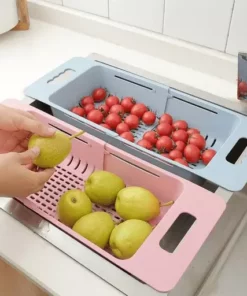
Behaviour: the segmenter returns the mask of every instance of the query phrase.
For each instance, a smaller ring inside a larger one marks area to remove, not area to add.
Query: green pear
[[[115,202],[118,192],[125,187],[125,184],[123,180],[118,176],[110,172],[104,171],[96,171],[90,175],[85,184],[85,191],[87,195],[88,195],[92,202],[102,205],[107,206],[113,204]]]
[[[138,219],[148,221],[156,217],[160,214],[160,204],[158,199],[148,190],[141,187],[131,186],[133,187],[127,187],[118,192],[117,197],[115,204],[115,208],[120,217],[125,220],[134,219]]]
[[[133,256],[149,235],[152,231],[152,226],[148,223],[144,221],[135,219],[131,219],[123,222],[116,226],[113,230],[111,234],[109,243],[112,251],[115,256],[121,259],[127,259]]]
[[[92,204],[88,196],[82,191],[78,189],[71,189],[64,193],[61,197],[58,203],[57,208],[57,213],[60,221],[66,225],[70,227],[72,227],[75,223],[78,220],[83,216],[88,214],[92,212]]]
[[[70,137],[64,133],[60,132],[61,131],[56,131],[52,137],[42,137],[35,134],[30,137],[28,144],[28,149],[36,147],[40,147],[40,152],[39,156],[35,159],[33,163],[37,166],[41,168],[52,168],[58,165],[68,156],[71,151],[72,146],[71,141],[74,137],[78,136],[84,132],[82,131]]]
[[[93,243],[103,249],[108,245],[109,239],[111,233],[115,225],[111,217],[108,213],[104,212],[94,212],[80,218],[75,224],[74,223],[73,230]]]

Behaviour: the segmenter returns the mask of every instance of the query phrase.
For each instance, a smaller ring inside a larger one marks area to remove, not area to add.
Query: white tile
[[[106,17],[108,17],[108,0],[63,0],[63,5],[67,7],[90,13],[101,16]]]
[[[61,5],[63,4],[62,1],[63,0],[46,0],[44,1],[48,2]]]
[[[246,22],[247,4],[247,0],[235,0],[235,2],[232,19],[229,35],[226,52],[232,54],[237,55],[239,51],[242,51],[247,52],[247,27]]]
[[[109,0],[109,15],[110,19],[130,25],[152,31],[161,33],[163,28],[164,6],[164,0]]]
[[[225,50],[226,43],[230,22],[234,0],[165,0],[165,6],[164,29],[164,34],[211,48],[223,51]]]

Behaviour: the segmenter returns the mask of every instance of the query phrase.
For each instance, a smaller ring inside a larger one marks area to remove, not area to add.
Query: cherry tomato
[[[102,123],[99,125],[107,129],[111,130],[110,126],[106,125],[108,124]]]
[[[166,158],[171,159],[170,155],[168,154],[170,153],[161,153],[160,155]]]
[[[189,166],[186,160],[182,158],[178,158],[174,160],[174,161],[179,163],[183,165],[188,167]]]
[[[106,97],[107,94],[105,89],[103,88],[97,88],[92,92],[92,96],[94,100],[94,102],[99,102],[103,101]]]
[[[153,146],[152,145],[150,142],[144,139],[142,139],[138,141],[137,144],[138,145],[149,150],[151,150]]]
[[[139,118],[135,115],[130,114],[130,115],[127,116],[124,121],[129,127],[131,129],[136,129],[138,127],[139,123]]]
[[[132,115],[136,115],[136,116],[141,119],[145,112],[149,111],[148,110],[147,106],[142,103],[138,103],[136,104],[132,107],[130,114],[131,113]]]
[[[173,147],[173,143],[171,139],[167,136],[163,136],[159,138],[156,143],[156,147],[160,152],[164,152],[167,151],[167,152],[171,151]]]
[[[162,115],[159,121],[159,123],[167,123],[171,125],[172,125],[173,121],[173,119],[171,115],[167,113],[166,113]]]
[[[186,146],[184,150],[184,155],[187,161],[191,163],[195,163],[199,161],[201,155],[201,151],[200,150],[197,146],[190,144]]]
[[[191,135],[196,133],[200,134],[200,131],[198,129],[194,128],[191,128],[187,130],[188,135]]]
[[[111,113],[115,113],[121,116],[123,116],[125,112],[123,106],[119,104],[115,105],[114,105],[111,107],[109,112]]]
[[[165,122],[162,123],[161,123],[157,126],[156,130],[159,135],[162,136],[170,136],[172,132],[172,130],[173,130],[171,125]]]
[[[142,117],[142,121],[147,125],[153,125],[155,123],[156,117],[155,113],[151,111],[148,111],[144,113]]]
[[[204,164],[207,165],[212,159],[215,156],[216,152],[216,151],[212,149],[208,149],[206,150],[205,150],[202,154],[201,158]]]
[[[148,131],[143,135],[143,139],[147,140],[154,146],[156,143],[158,139],[158,136],[156,132],[154,131]]]
[[[132,97],[124,97],[121,102],[122,107],[123,105],[124,110],[126,113],[130,113],[131,109],[132,109],[136,102],[135,101]]]
[[[81,99],[80,104],[82,106],[86,106],[88,104],[94,104],[94,100],[92,96],[86,96]]]
[[[182,158],[183,156],[182,152],[181,152],[178,150],[173,150],[169,152],[169,155],[172,160],[174,160],[178,158]]]
[[[95,106],[92,104],[87,104],[84,108],[86,115],[88,115],[91,111],[95,109]]]
[[[100,106],[99,106],[98,110],[100,110],[104,116],[104,117],[108,115],[110,108],[106,105],[102,105]]]
[[[76,114],[80,116],[84,116],[85,114],[85,110],[81,107],[77,106],[79,107],[74,107],[71,109],[71,113],[72,111],[75,115]]]
[[[118,105],[120,102],[119,98],[116,96],[109,96],[105,101],[106,105],[110,108],[114,105]]]
[[[196,146],[200,149],[201,149],[201,150],[205,148],[206,142],[204,138],[204,137],[197,133],[196,134],[192,134],[189,138],[188,143],[191,144],[195,145]]]
[[[177,120],[179,121],[175,121],[173,124],[174,131],[175,130],[179,130],[181,129],[186,131],[188,129],[188,125],[186,121],[182,120]]]
[[[172,135],[172,139],[176,142],[177,141],[181,141],[185,143],[187,143],[188,137],[188,135],[186,131],[184,130],[177,130],[175,131],[174,131]]]
[[[103,114],[98,110],[93,110],[89,112],[87,116],[87,119],[93,122],[98,124],[102,123],[103,119]]]
[[[130,131],[129,127],[126,123],[122,122],[118,124],[116,128],[116,132],[120,135],[125,132],[126,132]]]
[[[125,132],[123,133],[119,136],[131,142],[134,142],[134,137],[132,133],[130,132]]]
[[[179,151],[183,153],[184,149],[186,145],[183,141],[176,141],[175,144],[175,148],[174,149]]]
[[[105,120],[105,123],[110,126],[110,128],[115,130],[118,124],[120,124],[122,122],[122,118],[117,114],[116,113],[112,113],[108,115]]]
[[[238,86],[238,90],[241,95],[246,95],[247,93],[247,82],[243,81],[241,81]]]

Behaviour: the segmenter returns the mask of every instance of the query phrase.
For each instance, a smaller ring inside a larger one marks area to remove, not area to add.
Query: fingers
[[[34,148],[24,151],[26,152],[19,153],[19,156],[20,164],[25,165],[31,164],[35,158],[39,155],[40,151],[41,150],[37,147],[34,147]]]
[[[24,116],[20,116],[18,119],[17,128],[20,130],[25,130],[30,132],[34,134],[38,134],[39,136],[48,137],[52,136],[55,132],[55,129],[44,124],[38,121]]]
[[[55,169],[46,169],[42,171],[34,172],[35,175],[36,173],[36,177],[38,181],[39,187],[40,187],[39,190],[43,188],[44,184],[48,181],[55,172]]]

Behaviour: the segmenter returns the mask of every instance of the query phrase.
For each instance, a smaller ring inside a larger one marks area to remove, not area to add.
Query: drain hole
[[[216,141],[216,139],[214,139],[213,144],[212,142],[211,147],[213,147],[215,145]]]
[[[233,164],[235,164],[246,148],[247,146],[247,140],[246,138],[242,138],[238,140],[238,141],[234,146],[225,159],[229,162]]]
[[[74,169],[77,170],[80,165],[81,161],[82,160],[79,160],[77,165],[76,165]]]
[[[206,142],[208,138],[208,135],[206,135],[205,138]]]
[[[67,165],[67,166],[71,166],[69,165],[71,164],[73,160],[73,156],[71,156],[71,158],[68,164]]]
[[[160,247],[164,250],[170,253],[173,253],[176,249],[196,220],[197,219],[193,216],[187,213],[183,213],[178,216],[178,217],[163,237],[160,242]]]
[[[84,169],[82,172],[83,175],[86,171],[88,167],[88,166],[87,162]],[[75,177],[78,177],[76,176],[72,175]]]

